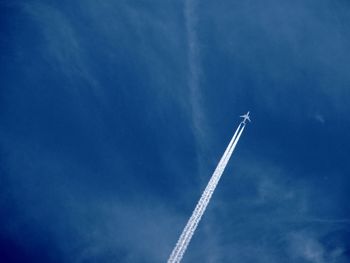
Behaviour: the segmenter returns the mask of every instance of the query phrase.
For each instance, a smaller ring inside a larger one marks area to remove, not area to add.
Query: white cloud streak
[[[103,101],[105,96],[104,97],[103,91],[96,77],[90,69],[87,55],[82,40],[70,18],[61,10],[51,5],[40,3],[27,3],[22,6],[25,13],[29,15],[30,19],[35,22],[35,25],[39,33],[42,34],[44,41],[39,54],[45,59],[52,69],[63,75],[67,80],[72,81],[75,79],[80,79],[86,83],[84,90],[75,88],[78,85],[72,85],[70,92],[75,93],[78,95],[87,91],[92,93],[97,98],[101,101]]]
[[[197,2],[196,0],[186,0],[184,8],[187,41],[188,55],[187,53],[188,61],[188,85],[190,96],[190,101],[192,118],[194,130],[196,134],[197,140],[197,146],[202,147],[205,136],[205,119],[202,105],[201,104],[200,79],[201,72],[200,61],[200,49],[198,44],[198,40],[196,28],[198,20],[196,12]]]

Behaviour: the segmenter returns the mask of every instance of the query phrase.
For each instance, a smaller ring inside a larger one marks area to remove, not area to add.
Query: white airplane
[[[242,121],[244,125],[245,123],[246,125],[246,121],[247,119],[250,123],[251,121],[249,115],[249,110],[246,114],[239,116],[245,119]]]

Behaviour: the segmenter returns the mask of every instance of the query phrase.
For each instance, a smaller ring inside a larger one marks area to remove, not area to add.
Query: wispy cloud
[[[243,86],[233,89],[231,95],[244,97],[248,92],[256,105],[274,115],[286,117],[290,120],[300,118],[304,112],[321,111],[340,114],[344,117],[343,112],[348,110],[348,104],[345,98],[349,97],[349,87],[350,79],[348,74],[349,66],[345,61],[349,60],[349,54],[347,50],[349,45],[349,37],[346,33],[349,20],[348,2],[334,2],[330,3],[326,1],[310,3],[290,1],[283,1],[270,0],[263,3],[255,2],[232,3],[226,0],[222,5],[212,4],[206,6],[206,14],[213,29],[211,33],[215,39],[213,46],[229,60],[228,66],[231,71],[236,73],[231,79]],[[239,80],[242,67],[251,80],[250,82],[243,82]],[[293,101],[282,106],[280,101]],[[218,75],[217,77],[225,77],[225,75]]]
[[[39,47],[40,53],[35,55],[40,56],[46,61],[49,66],[50,71],[54,71],[67,79],[68,81],[74,84],[69,86],[70,92],[74,93],[78,96],[83,93],[90,92],[98,99],[103,101],[104,97],[103,91],[95,75],[90,69],[88,56],[82,40],[70,18],[61,10],[53,5],[38,3],[29,3],[23,4],[22,8],[29,16],[29,17],[35,24],[37,31],[43,37],[44,41]],[[86,84],[83,90],[77,88],[74,81],[80,80]]]
[[[201,75],[202,73],[200,57],[200,45],[198,41],[197,29],[198,25],[198,12],[197,8],[198,4],[197,0],[186,0],[184,4],[184,10],[186,30],[187,40],[188,74],[187,72],[188,80],[187,85],[188,85],[191,110],[193,124],[195,135],[197,142],[198,149],[200,152],[203,148],[207,140],[207,135],[208,129],[205,118],[205,111],[203,107],[203,99],[201,89]]]
[[[319,114],[315,114],[314,117],[314,119],[318,122],[322,124],[325,124],[325,120],[324,116],[318,113]]]
[[[5,171],[9,181],[9,199],[16,204],[15,209],[21,212],[11,215],[12,219],[6,229],[13,236],[21,236],[20,244],[24,245],[28,242],[41,242],[37,240],[30,241],[31,237],[24,233],[32,231],[38,231],[44,235],[53,238],[51,246],[60,251],[60,256],[64,262],[84,262],[88,260],[128,262],[164,262],[173,244],[169,244],[171,237],[176,237],[175,226],[181,227],[181,222],[184,220],[157,198],[129,195],[127,200],[121,200],[118,194],[108,195],[105,190],[95,186],[88,182],[93,177],[99,177],[84,165],[80,164],[73,158],[55,153],[35,143],[17,141],[3,133],[0,143],[5,150],[9,152],[6,158],[6,162],[10,168]],[[8,150],[13,146],[17,151]],[[39,168],[42,173],[35,173]],[[124,170],[127,175],[131,171]],[[78,174],[84,174],[82,179]],[[122,162],[116,158],[115,162]]]
[[[288,249],[290,254],[290,257],[296,259],[301,259],[311,263],[322,263],[326,262],[325,257],[325,250],[321,244],[320,244],[316,238],[309,234],[304,232],[297,232],[289,235],[288,238],[289,245]]]
[[[319,216],[319,206],[315,208],[314,199],[321,200],[322,196],[315,193],[315,189],[309,188],[309,183],[306,178],[302,179],[284,167],[264,160],[257,161],[255,156],[253,160],[246,160],[242,159],[234,166],[234,170],[229,168],[223,179],[225,183],[221,184],[220,190],[216,195],[203,220],[203,225],[197,233],[199,239],[194,239],[194,244],[191,251],[192,255],[188,255],[193,261],[210,256],[221,262],[230,262],[234,261],[245,262],[280,262],[287,257],[290,262],[304,261],[313,263],[342,262],[346,256],[344,249],[345,242],[341,239],[338,243],[330,240],[329,236],[336,240],[340,238],[337,232],[340,229],[346,230],[349,219],[334,216],[332,219]],[[208,252],[201,252],[201,249],[208,244]],[[328,208],[323,206],[323,214],[329,213]],[[204,232],[206,229],[210,230],[210,235]],[[205,241],[210,236],[211,241]],[[232,175],[231,179],[226,178]]]

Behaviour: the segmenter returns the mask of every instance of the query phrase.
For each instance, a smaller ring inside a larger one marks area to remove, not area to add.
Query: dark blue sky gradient
[[[184,262],[297,263],[345,263],[350,261],[349,149],[350,107],[350,3],[342,0],[201,1],[197,0],[101,1],[12,0],[0,2],[0,262],[65,262],[69,263],[106,262],[165,262],[223,152],[239,121],[238,116],[250,109],[253,122],[247,126],[230,162],[184,258]]]

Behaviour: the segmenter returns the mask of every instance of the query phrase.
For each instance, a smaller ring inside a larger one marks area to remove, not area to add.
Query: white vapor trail
[[[235,132],[231,140],[219,162],[212,176],[196,206],[182,233],[173,250],[168,260],[168,263],[178,263],[180,262],[195,231],[201,218],[204,213],[214,191],[221,177],[232,154],[245,127],[245,124],[241,122]]]

